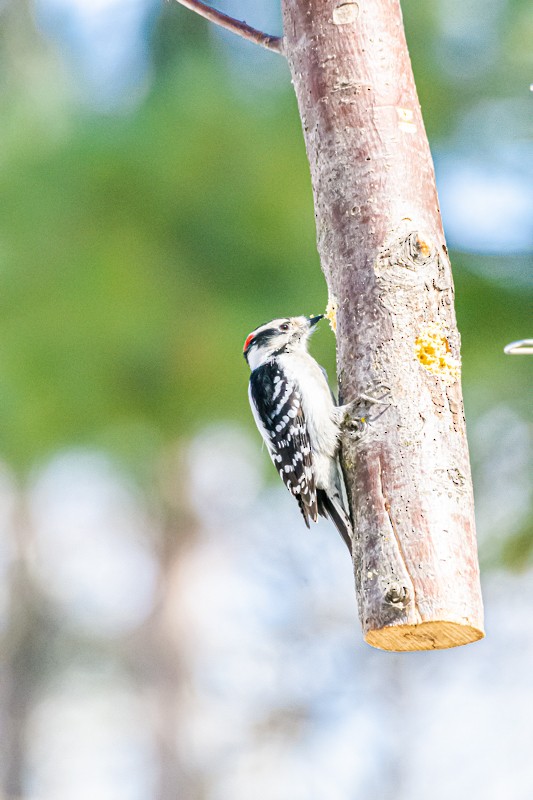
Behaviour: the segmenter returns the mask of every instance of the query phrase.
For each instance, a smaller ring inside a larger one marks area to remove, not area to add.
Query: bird
[[[307,351],[309,338],[324,315],[278,318],[260,326],[246,337],[242,353],[251,371],[249,383],[249,400],[254,419],[272,460],[287,488],[297,501],[307,528],[310,520],[317,522],[319,516],[329,518],[334,524],[351,552],[353,534],[343,475],[339,460],[340,439],[342,423],[350,406],[338,406],[329,386],[326,372]]]

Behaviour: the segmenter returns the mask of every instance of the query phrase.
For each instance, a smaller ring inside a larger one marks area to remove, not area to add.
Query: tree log
[[[354,562],[359,608],[366,642],[385,650],[415,650],[451,647],[480,639],[484,635],[471,480],[460,380],[460,340],[456,325],[452,275],[441,223],[432,162],[411,68],[398,0],[378,0],[368,3],[327,0],[283,0],[284,45],[298,101],[312,177],[319,251],[333,309],[337,311],[337,351],[339,386],[343,403],[356,399],[359,419],[343,441],[343,463],[355,530]]]

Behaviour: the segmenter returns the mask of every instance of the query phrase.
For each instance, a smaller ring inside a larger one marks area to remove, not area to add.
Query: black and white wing
[[[253,371],[250,378],[249,391],[250,404],[258,428],[268,448],[270,455],[286,486],[297,500],[307,526],[309,528],[309,517],[314,521],[318,520],[317,498],[310,441],[298,387],[284,376],[274,364],[267,363]]]

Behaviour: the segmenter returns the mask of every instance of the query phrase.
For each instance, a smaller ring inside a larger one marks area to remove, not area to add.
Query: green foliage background
[[[128,113],[98,114],[71,99],[60,52],[37,31],[28,7],[22,2],[4,9],[0,51],[2,103],[0,201],[3,214],[0,235],[0,454],[23,475],[57,449],[75,445],[95,445],[113,453],[141,478],[147,478],[163,446],[200,428],[207,420],[236,419],[251,427],[246,395],[247,371],[240,352],[246,333],[258,324],[276,315],[318,312],[325,306],[326,292],[316,252],[311,191],[299,121],[289,77],[261,93],[260,81],[243,91],[222,47],[207,32],[205,24],[175,5],[164,5],[150,35],[155,78],[146,97]],[[505,278],[512,257],[495,256],[497,281],[483,275],[480,255],[452,252],[459,323],[463,341],[463,373],[468,422],[499,403],[526,414],[531,366],[525,359],[503,357],[506,342],[531,334],[526,292]],[[502,13],[500,55],[475,81],[448,76],[441,68],[436,6],[411,1],[403,3],[409,43],[425,120],[432,145],[444,148],[473,104],[526,90],[532,65],[533,18],[529,2],[509,2]],[[327,329],[314,339],[314,352],[334,375],[334,343]],[[530,551],[531,534],[521,531],[517,563]],[[258,52],[258,70],[269,70],[277,56]]]

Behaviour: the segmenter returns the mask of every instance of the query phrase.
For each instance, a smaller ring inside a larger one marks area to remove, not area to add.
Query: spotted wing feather
[[[301,403],[301,397],[297,386],[280,373],[274,364],[269,363],[257,368],[251,375],[249,393],[252,410],[258,427],[267,445],[271,457],[285,485],[297,500],[307,526],[309,527],[309,517],[314,521],[318,519],[317,499],[311,447],[306,422]]]

